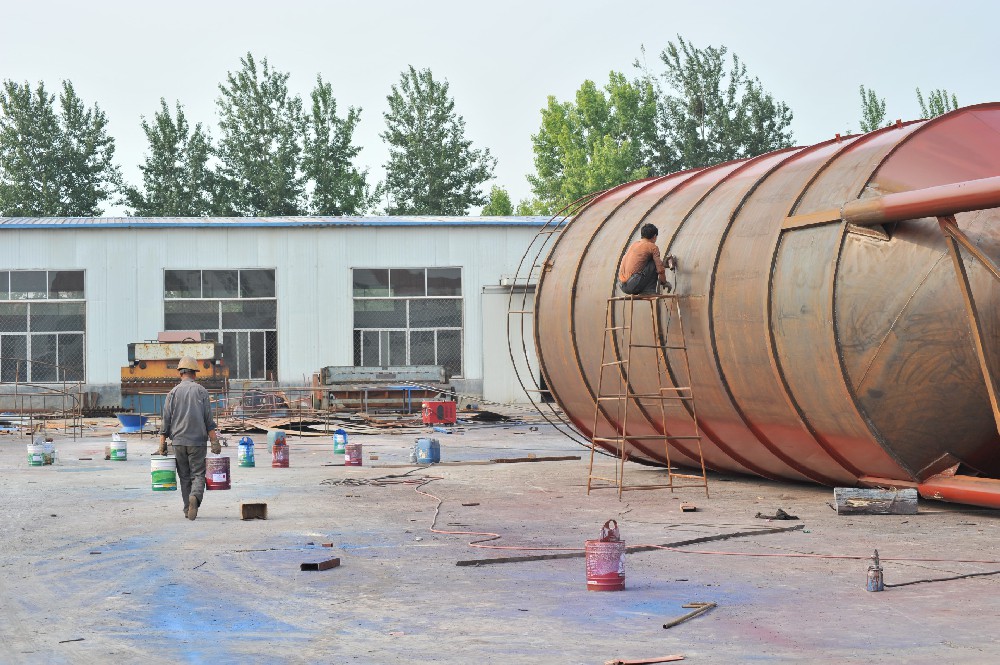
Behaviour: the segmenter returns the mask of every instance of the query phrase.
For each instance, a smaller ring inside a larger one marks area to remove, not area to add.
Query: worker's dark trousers
[[[626,282],[619,282],[619,286],[623,292],[630,295],[647,294],[655,294],[658,275],[656,268],[655,261],[651,258],[639,272],[633,275]]]
[[[183,446],[173,445],[174,449],[178,476],[185,509],[188,505],[189,496],[195,496],[200,507],[204,495],[205,483],[207,446]]]

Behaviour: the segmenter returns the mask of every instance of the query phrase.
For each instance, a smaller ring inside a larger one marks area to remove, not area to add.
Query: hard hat
[[[181,358],[177,366],[178,370],[188,370],[196,372],[199,371],[198,363],[192,356],[186,356]]]

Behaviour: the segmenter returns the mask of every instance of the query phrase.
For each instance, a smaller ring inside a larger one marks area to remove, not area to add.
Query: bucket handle
[[[620,537],[618,525],[616,520],[611,519],[606,522],[602,528],[601,539],[599,540],[606,542],[615,542],[620,541]]]

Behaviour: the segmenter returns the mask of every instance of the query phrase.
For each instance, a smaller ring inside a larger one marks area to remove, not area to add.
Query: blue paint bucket
[[[333,437],[333,454],[344,454],[347,443],[347,435],[346,431],[342,429],[334,430]]]
[[[416,444],[416,462],[419,464],[431,464],[440,462],[440,445],[438,439],[422,438],[418,438]]]
[[[246,467],[250,468],[255,467],[254,448],[254,442],[250,437],[245,436],[240,439],[238,446],[238,462],[240,467]]]

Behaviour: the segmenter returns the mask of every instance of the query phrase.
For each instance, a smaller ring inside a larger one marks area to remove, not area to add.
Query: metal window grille
[[[442,365],[450,376],[461,377],[463,373],[464,304],[461,283],[461,268],[424,268],[382,269],[354,268],[353,273],[354,319],[354,365],[362,366]]]
[[[26,270],[22,271],[0,271],[0,383],[34,382],[85,381],[86,306],[83,270]]]
[[[229,369],[231,379],[277,380],[277,302],[274,285],[275,271],[258,269],[235,270],[167,270],[164,274],[164,330],[187,330],[201,332],[206,339],[222,342],[224,359]]]

